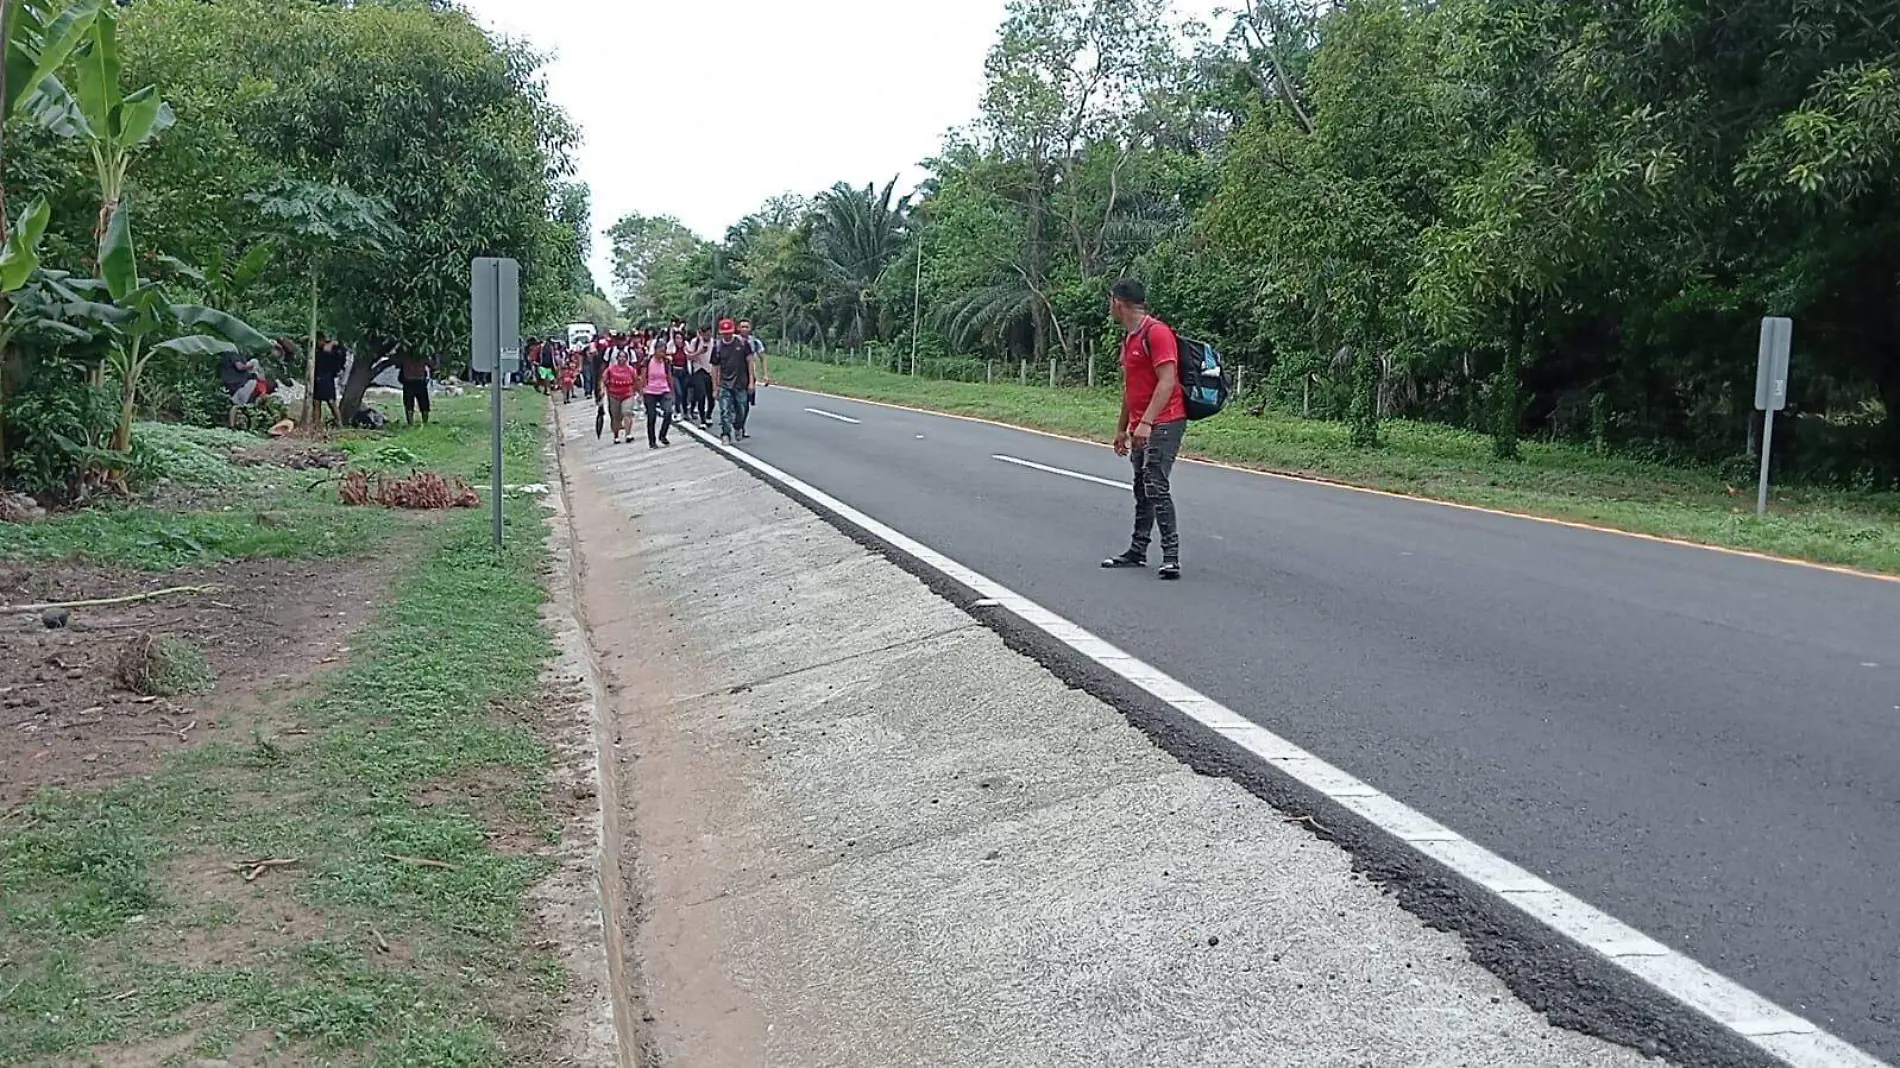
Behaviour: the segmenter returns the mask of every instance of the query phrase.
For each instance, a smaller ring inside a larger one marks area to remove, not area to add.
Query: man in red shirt
[[[1179,382],[1178,340],[1171,327],[1148,313],[1145,286],[1136,279],[1121,279],[1111,288],[1110,313],[1127,334],[1122,348],[1123,403],[1114,445],[1117,455],[1130,456],[1134,472],[1135,522],[1130,549],[1101,563],[1104,568],[1143,568],[1155,526],[1159,525],[1162,557],[1159,578],[1166,580],[1180,579],[1178,526],[1169,478],[1188,423],[1185,401]]]

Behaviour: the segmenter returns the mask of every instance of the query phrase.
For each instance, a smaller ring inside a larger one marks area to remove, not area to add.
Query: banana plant
[[[79,324],[105,341],[106,365],[115,373],[121,387],[121,412],[110,446],[118,452],[128,451],[140,380],[152,355],[164,351],[188,357],[220,357],[237,351],[261,352],[270,346],[269,339],[250,325],[225,312],[197,304],[172,302],[160,283],[139,277],[128,212],[123,208],[113,214],[101,246],[101,279],[63,280],[62,288],[76,299],[63,302],[57,313],[66,322]]]
[[[56,18],[58,36],[41,45],[35,70],[44,70],[16,106],[53,134],[86,143],[93,159],[101,202],[94,235],[101,243],[102,275],[105,238],[115,218],[122,210],[127,172],[135,151],[172,126],[176,119],[171,107],[158,98],[156,86],[149,85],[126,94],[120,89],[121,67],[114,9],[86,0],[73,6]],[[47,66],[61,46],[67,50],[72,88],[59,78],[60,65]],[[56,28],[50,24],[41,36],[44,43]],[[71,23],[60,22],[72,14]]]
[[[0,229],[3,233],[0,243],[0,467],[6,459],[5,425],[11,365],[11,345],[21,313],[12,298],[39,270],[38,244],[50,220],[50,206],[42,199],[32,203],[16,222],[9,224],[5,221],[4,209],[0,207]]]
[[[5,159],[4,123],[50,79],[91,31],[92,24],[102,7],[103,0],[75,0],[65,3],[50,3],[43,0],[0,0],[0,159]],[[4,185],[0,183],[0,231],[10,226]]]
[[[0,361],[4,359],[17,328],[16,307],[9,298],[24,287],[40,270],[38,246],[50,220],[50,207],[44,199],[34,201],[20,217],[6,228],[0,244]],[[0,362],[0,410],[5,407],[5,366]]]
[[[6,227],[4,238],[0,243],[0,292],[11,292],[19,289],[39,266],[38,244],[50,220],[50,205],[42,199],[32,203],[17,221]]]

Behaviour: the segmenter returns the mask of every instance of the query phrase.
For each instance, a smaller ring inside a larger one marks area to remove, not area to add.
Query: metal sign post
[[[1763,426],[1757,510],[1758,517],[1766,515],[1775,413],[1786,408],[1792,335],[1792,320],[1784,317],[1763,318],[1760,337],[1755,405],[1763,414]]]
[[[483,257],[474,259],[471,270],[471,369],[491,374],[492,485],[493,541],[497,550],[503,544],[503,434],[504,427],[503,378],[520,368],[519,265],[514,259]]]

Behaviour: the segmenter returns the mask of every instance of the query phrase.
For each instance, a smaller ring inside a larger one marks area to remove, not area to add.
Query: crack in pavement
[[[813,663],[762,676],[724,688],[677,696],[652,704],[653,708],[669,708],[709,698],[740,695],[765,685],[858,660],[925,644],[946,637],[972,631],[987,630],[981,623],[973,622],[912,638],[906,638],[878,647],[847,654],[828,660]]]
[[[850,847],[820,864],[783,873],[801,879],[819,875],[851,863],[870,861],[972,835],[1003,822],[1025,819],[1048,811],[1097,799],[1113,791],[1146,784],[1156,784],[1173,777],[1194,775],[1190,769],[1175,767],[1148,774],[1120,780],[1048,799],[1033,805],[1004,812],[987,812],[960,826],[947,827],[908,841],[898,841],[873,849],[857,850]],[[744,900],[786,881],[769,876],[765,879],[749,881],[738,889],[729,888],[709,897],[684,903],[681,908],[694,909],[723,900]]]

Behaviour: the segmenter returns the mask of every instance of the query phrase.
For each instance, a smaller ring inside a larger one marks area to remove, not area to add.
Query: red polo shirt
[[[1137,331],[1127,336],[1122,349],[1124,396],[1122,430],[1132,430],[1147,410],[1157,387],[1157,369],[1164,364],[1180,365],[1175,331],[1159,319],[1148,316]],[[1183,391],[1177,381],[1175,390],[1155,421],[1156,425],[1185,420],[1187,416]]]

